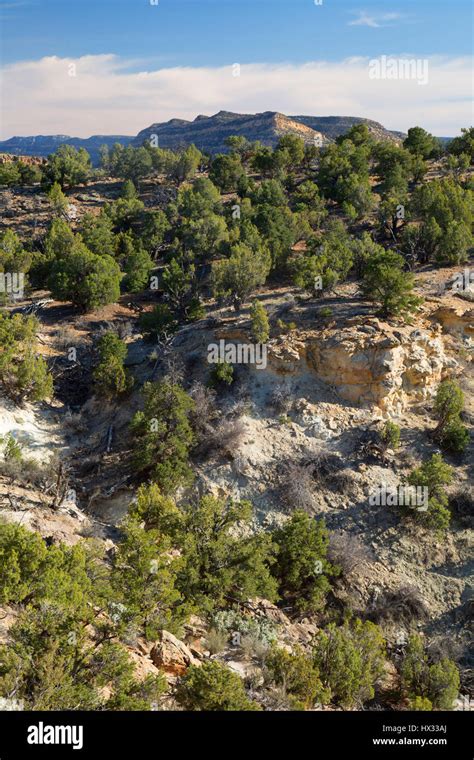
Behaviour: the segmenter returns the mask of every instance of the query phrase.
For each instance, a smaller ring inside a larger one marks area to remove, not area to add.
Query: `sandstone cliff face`
[[[469,307],[469,303],[460,303],[456,305],[442,305],[431,315],[431,319],[441,324],[444,331],[454,335],[472,339],[474,336],[474,309]]]
[[[301,333],[278,340],[269,347],[269,368],[281,374],[297,373],[307,369],[314,372],[317,377],[330,385],[341,398],[355,405],[380,407],[383,411],[399,413],[405,408],[410,400],[421,400],[430,397],[448,370],[456,365],[445,353],[443,341],[439,331],[427,331],[408,328],[394,329],[375,320],[368,320],[362,325],[354,325],[341,330],[330,327],[318,335]]]

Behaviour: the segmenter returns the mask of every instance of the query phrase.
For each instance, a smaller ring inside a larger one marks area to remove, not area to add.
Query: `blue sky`
[[[382,122],[389,128],[404,130],[418,122],[438,135],[458,134],[461,127],[471,124],[472,9],[470,0],[326,0],[319,5],[313,0],[160,0],[156,6],[149,0],[0,0],[1,51],[0,60],[4,98],[8,104],[0,128],[1,139],[17,134],[72,134],[85,137],[93,133],[133,134],[154,121],[165,121],[171,117],[193,118],[200,113],[211,114],[222,109],[246,112],[277,110],[290,114],[367,116]],[[420,87],[418,82],[373,82],[368,79],[369,60],[383,56],[410,56],[429,61],[429,84]],[[232,75],[232,65],[237,62],[242,66],[238,79]]]
[[[247,63],[292,61],[301,62],[317,59],[336,60],[345,57],[407,52],[420,55],[469,55],[472,51],[472,3],[468,0],[397,0],[391,2],[376,0],[323,0],[322,6],[316,6],[313,0],[160,0],[156,7],[146,0],[7,0],[1,1],[0,12],[3,23],[3,62],[40,58],[47,55],[74,57],[107,52],[129,58],[139,58],[165,66],[194,66],[221,65],[236,60]]]

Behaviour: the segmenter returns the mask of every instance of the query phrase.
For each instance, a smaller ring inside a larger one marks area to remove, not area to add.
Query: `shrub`
[[[439,386],[435,400],[434,406],[434,410],[438,423],[435,434],[442,448],[455,454],[462,454],[468,446],[470,436],[468,430],[462,423],[460,417],[464,404],[464,395],[458,384],[452,380],[445,380]]]
[[[234,381],[234,366],[226,361],[220,361],[215,364],[211,372],[210,381],[209,380],[211,387],[217,387],[225,385],[231,385]]]
[[[234,459],[245,434],[245,425],[241,420],[227,419],[222,419],[214,426],[209,424],[200,430],[199,437],[200,442],[199,449],[200,453],[204,455],[209,455],[215,453]]]
[[[192,414],[192,419],[193,427],[197,432],[199,437],[207,432],[210,422],[217,416],[216,399],[216,394],[214,390],[197,381],[192,387],[190,391],[190,395],[194,402],[194,406]]]
[[[48,161],[43,170],[44,183],[48,186],[58,183],[62,190],[66,186],[71,186],[86,182],[90,175],[91,171],[91,163],[90,156],[84,148],[77,149],[69,145],[63,144],[58,148],[56,152],[48,156]]]
[[[446,451],[459,455],[464,453],[469,443],[470,435],[467,427],[463,425],[459,417],[456,417],[449,420],[449,421],[438,434],[441,447]]]
[[[402,256],[391,251],[384,251],[372,257],[366,264],[362,284],[362,290],[365,297],[379,304],[381,317],[396,316],[406,316],[415,311],[422,300],[413,294],[414,280],[413,275],[404,271],[404,261]]]
[[[452,479],[453,470],[443,459],[440,454],[434,454],[430,459],[424,462],[421,466],[410,473],[408,480],[409,485],[428,489],[428,504],[426,510],[416,509],[410,509],[410,513],[418,521],[427,527],[443,530],[448,528],[450,520],[450,513],[448,508],[448,497],[443,486],[449,485]]]
[[[207,495],[198,502],[184,505],[182,536],[183,567],[179,579],[179,588],[185,599],[191,601],[200,609],[208,612],[218,607],[223,607],[232,602],[244,601],[257,596],[273,601],[277,599],[276,583],[270,572],[274,553],[271,535],[262,531],[249,536],[252,517],[252,506],[247,502],[227,504],[224,500]]]
[[[452,417],[456,417],[461,413],[464,403],[464,396],[460,387],[454,380],[444,380],[438,388],[434,404],[434,413],[441,427],[449,421]]]
[[[134,463],[138,472],[149,472],[166,494],[172,491],[179,485],[189,481],[193,475],[188,463],[189,451],[195,440],[189,419],[193,408],[193,402],[189,395],[178,385],[163,381],[155,383],[146,383],[143,390],[144,396],[144,410],[136,413],[132,421],[131,429],[135,440],[134,449]]]
[[[6,394],[16,402],[21,402],[26,399],[38,401],[51,397],[53,393],[53,382],[45,361],[38,353],[36,333],[39,325],[36,317],[17,314],[10,316],[0,311],[0,382]]]
[[[163,620],[174,603],[172,583],[173,568],[169,555],[159,555],[164,543],[152,532],[147,536],[143,530],[138,535],[128,528],[113,560],[114,589],[111,585],[111,570],[99,545],[84,541],[72,547],[61,544],[50,545],[39,535],[17,525],[0,523],[0,603],[16,605],[17,620],[9,629],[8,646],[0,644],[0,697],[8,697],[14,692],[27,710],[117,709],[149,710],[167,687],[162,675],[139,680],[135,676],[135,667],[119,638],[126,631],[122,621],[160,615]],[[121,604],[124,595],[128,605]],[[157,557],[156,565],[149,565]]]
[[[289,462],[284,468],[281,490],[281,497],[287,509],[309,510],[314,505],[314,483],[312,467],[298,462]]]
[[[320,679],[319,671],[312,657],[305,654],[301,648],[297,648],[291,653],[277,647],[273,647],[265,660],[265,667],[272,681],[278,686],[283,687],[291,709],[302,710],[314,708],[315,702],[326,703],[330,695],[329,690],[324,688]]]
[[[154,265],[149,253],[143,248],[137,246],[127,254],[122,263],[122,269],[125,275],[122,281],[122,287],[125,292],[136,293],[141,291],[146,288],[149,282],[150,273]]]
[[[223,665],[215,661],[207,661],[200,667],[191,665],[184,676],[179,680],[176,692],[176,699],[183,708],[188,710],[209,711],[253,711],[261,709],[258,705],[247,697],[241,678]]]
[[[353,264],[353,258],[348,236],[344,227],[341,223],[335,223],[325,234],[323,239],[313,239],[309,241],[307,254],[298,258],[294,263],[294,281],[296,285],[319,297],[323,291],[330,290],[340,281],[345,280]]]
[[[216,298],[230,299],[237,310],[241,305],[259,285],[263,285],[269,273],[271,265],[271,259],[268,249],[263,247],[254,251],[250,246],[244,243],[236,243],[231,249],[229,258],[215,263],[212,270],[213,292]]]
[[[433,706],[430,700],[425,697],[417,696],[409,699],[409,709],[415,711],[432,711]]]
[[[357,536],[353,536],[346,532],[342,531],[338,532],[330,532],[327,558],[341,571],[342,575],[347,576],[351,575],[360,565],[370,562],[371,556],[369,551],[361,539]]]
[[[255,300],[252,304],[250,312],[252,327],[252,336],[257,343],[265,343],[269,337],[269,320],[265,308],[259,301]]]
[[[115,622],[121,619],[128,624],[133,623],[142,629],[149,640],[153,640],[164,627],[168,630],[173,621],[178,622],[180,616],[181,596],[176,586],[177,572],[179,568],[179,560],[170,556],[171,542],[169,537],[151,528],[145,530],[135,517],[129,517],[123,525],[123,536],[118,545],[114,560],[111,581],[116,593],[114,604],[120,603],[121,607],[116,609]]]
[[[273,533],[273,538],[278,547],[273,572],[279,584],[279,594],[300,612],[316,611],[323,606],[326,593],[330,588],[328,576],[335,574],[335,570],[327,559],[328,535],[324,522],[318,522],[301,510],[297,510],[285,524]]]
[[[456,490],[449,498],[449,508],[454,519],[456,519],[459,524],[465,527],[474,528],[474,491],[472,487],[468,488],[464,486]]]
[[[419,699],[429,700],[434,709],[452,710],[454,706],[454,702],[458,694],[460,682],[459,672],[455,664],[451,660],[444,658],[433,664],[429,663],[421,636],[415,634],[409,638],[400,672],[403,692],[411,699]]]
[[[324,319],[328,319],[332,317],[333,315],[333,311],[331,307],[321,307],[323,308],[319,309],[318,314],[320,316]]]
[[[381,438],[385,448],[396,449],[399,447],[400,439],[400,427],[394,423],[389,420],[385,424],[381,432]]]
[[[18,165],[17,166],[18,162],[13,161],[9,161],[0,165],[0,185],[10,186],[19,185],[21,181],[21,177]]]
[[[270,403],[276,412],[286,413],[291,410],[292,402],[292,398],[291,389],[289,385],[285,383],[279,383],[273,388],[270,398]]]
[[[62,191],[61,186],[56,181],[52,186],[48,193],[48,199],[51,205],[54,214],[58,215],[63,214],[66,210],[68,206],[68,200]]]
[[[124,367],[124,362],[127,352],[127,348],[124,342],[114,333],[109,332],[100,337],[98,344],[99,361],[93,373],[94,382],[98,393],[107,397],[112,398],[125,392],[131,388],[133,381],[127,372]]]
[[[251,615],[241,612],[237,606],[226,609],[222,609],[211,613],[212,624],[217,630],[226,632],[233,638],[236,633],[241,637],[241,643],[244,637],[249,637],[262,643],[268,649],[277,639],[277,626],[273,621],[266,617],[259,615]]]
[[[415,620],[419,620],[426,621],[429,617],[429,611],[421,593],[415,586],[407,585],[392,591],[385,591],[378,599],[375,609],[371,615],[371,617],[375,622],[390,621],[408,626]]]
[[[175,330],[177,326],[176,320],[169,306],[165,304],[160,303],[155,306],[151,312],[144,312],[140,315],[139,324],[147,339],[154,340],[165,338],[168,334],[172,334]]]
[[[208,632],[206,636],[205,642],[205,646],[211,654],[216,654],[223,651],[227,647],[228,643],[228,635],[222,631],[212,628]]]
[[[20,445],[15,439],[11,433],[8,433],[4,439],[0,437],[0,441],[4,446],[3,454],[5,461],[10,461],[16,463],[20,463],[22,460],[22,450]]]
[[[353,624],[345,624],[339,628],[332,624],[318,634],[314,651],[315,664],[319,669],[321,680],[324,686],[330,690],[331,699],[348,709],[363,705],[366,701],[373,698],[377,681],[383,673],[385,658],[385,642],[381,631],[378,626],[368,621],[362,622],[357,618]]]
[[[49,278],[49,286],[54,298],[65,301],[69,300],[75,305],[86,311],[93,310],[118,300],[120,293],[120,283],[122,276],[118,265],[109,255],[97,255],[90,252],[80,240],[76,239],[67,257],[54,261]]]

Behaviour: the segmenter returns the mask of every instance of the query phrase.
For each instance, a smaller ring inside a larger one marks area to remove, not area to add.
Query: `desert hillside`
[[[100,168],[93,168],[86,151],[63,145],[45,161],[7,160],[0,164],[0,266],[2,274],[0,329],[0,697],[29,709],[186,710],[464,710],[472,698],[472,465],[474,297],[472,251],[472,129],[445,147],[420,127],[395,137],[373,122],[350,124],[342,136],[334,123],[327,139],[322,120],[269,113],[248,117],[223,113],[190,122],[150,126],[129,146],[104,149]],[[156,146],[146,140],[155,129],[177,140]],[[226,153],[209,158],[201,150]]]

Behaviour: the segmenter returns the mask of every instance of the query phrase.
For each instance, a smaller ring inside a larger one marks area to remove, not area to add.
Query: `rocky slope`
[[[224,152],[228,150],[224,140],[231,135],[241,135],[252,141],[257,140],[261,141],[264,145],[275,146],[281,136],[285,134],[296,134],[309,143],[316,141],[323,140],[321,133],[291,117],[286,116],[280,113],[270,111],[258,114],[239,114],[225,111],[221,111],[210,117],[201,115],[191,122],[179,119],[174,119],[165,123],[156,123],[141,131],[134,140],[134,145],[140,145],[153,134],[157,135],[160,147],[175,149],[193,143],[201,150],[213,153]]]
[[[378,122],[368,119],[360,117],[350,117],[338,116],[318,117],[312,116],[299,115],[289,117],[315,130],[322,132],[328,140],[334,140],[338,137],[346,133],[351,127],[361,123],[366,124],[369,130],[375,139],[399,142],[404,139],[406,135],[402,132],[388,130]]]

